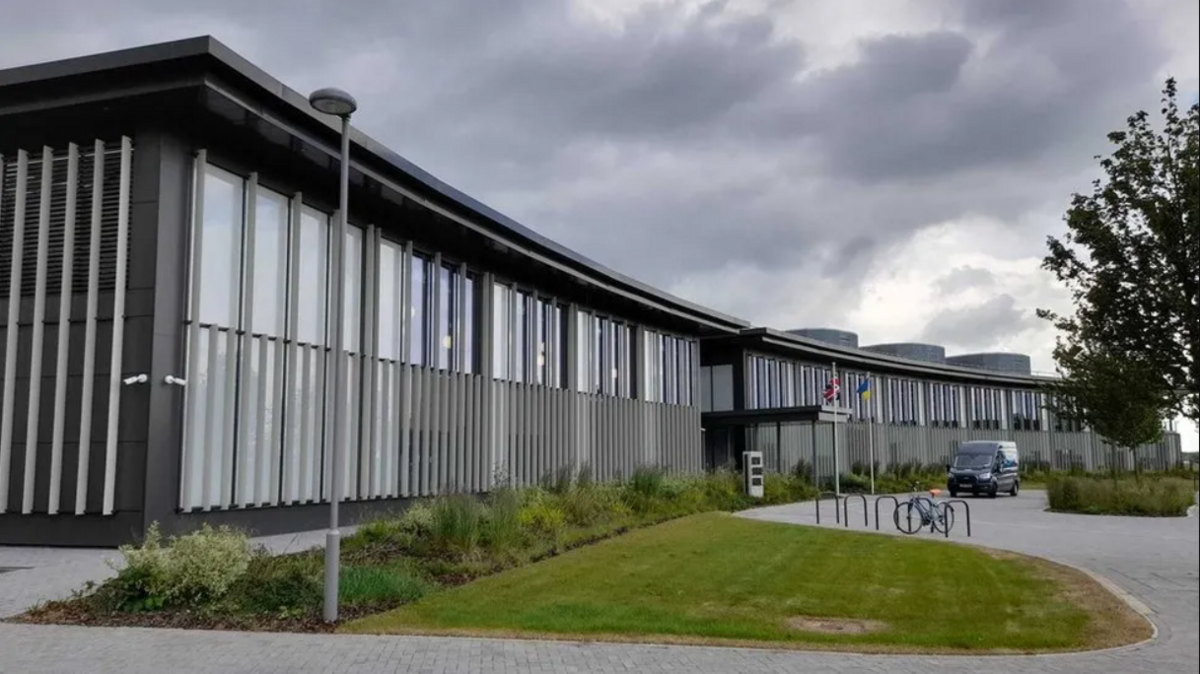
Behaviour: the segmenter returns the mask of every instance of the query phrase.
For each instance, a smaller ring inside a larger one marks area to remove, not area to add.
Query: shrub
[[[476,551],[480,542],[485,512],[483,506],[473,497],[462,493],[436,498],[432,505],[431,529],[429,533],[430,541],[437,550],[448,553],[463,555],[468,555]]]
[[[534,492],[533,497],[529,499],[521,509],[519,515],[519,520],[522,527],[538,533],[555,535],[559,534],[566,524],[566,516],[553,497],[543,492]]]
[[[172,539],[164,546],[157,523],[151,525],[141,546],[123,546],[119,549],[125,560],[124,567],[114,566],[118,572],[115,588],[119,607],[127,610],[156,609],[171,605],[182,606],[200,604],[221,598],[246,571],[251,559],[248,535],[224,526],[215,529],[206,523],[197,531]]]
[[[1185,516],[1188,510],[1195,502],[1191,481],[1174,478],[1148,478],[1137,481],[1122,479],[1115,481],[1101,477],[1055,476],[1046,487],[1050,508],[1055,511],[1092,514],[1162,517],[1173,516]]]
[[[263,551],[253,557],[246,573],[230,591],[230,595],[241,610],[248,613],[290,615],[302,614],[320,607],[323,596],[323,562],[319,556],[312,554],[273,556]]]
[[[402,532],[416,536],[428,535],[433,531],[435,517],[433,507],[427,503],[417,503],[410,506],[403,514],[398,524],[398,528]]]

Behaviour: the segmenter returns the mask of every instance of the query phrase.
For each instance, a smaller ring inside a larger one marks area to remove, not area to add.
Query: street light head
[[[310,105],[316,110],[323,113],[343,117],[347,117],[356,111],[358,106],[357,102],[353,96],[343,90],[335,88],[323,88],[313,92],[309,97]]]

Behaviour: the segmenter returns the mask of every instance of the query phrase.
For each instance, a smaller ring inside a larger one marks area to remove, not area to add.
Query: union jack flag
[[[830,403],[839,398],[840,390],[840,383],[838,377],[833,377],[827,384],[823,394],[825,402]]]

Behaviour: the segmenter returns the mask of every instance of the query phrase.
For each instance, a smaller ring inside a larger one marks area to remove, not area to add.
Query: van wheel
[[[1009,493],[1011,497],[1018,497],[1020,488],[1019,482],[1014,481],[1012,488]]]
[[[952,499],[953,498],[957,498],[958,494],[959,493],[955,490],[950,490],[949,493]]]

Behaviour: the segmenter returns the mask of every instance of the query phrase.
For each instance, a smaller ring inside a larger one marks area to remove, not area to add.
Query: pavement
[[[929,657],[923,656],[877,656],[746,649],[455,638],[250,633],[0,624],[0,674],[157,674],[161,672],[229,674],[388,673],[422,674],[533,673],[606,674],[685,672],[696,674],[848,674],[853,673],[926,674],[933,669],[944,672],[1090,674],[1149,672],[1156,674],[1196,674],[1200,647],[1200,535],[1196,518],[1154,520],[1046,514],[1044,493],[1028,491],[1017,498],[971,500],[973,536],[968,540],[961,511],[952,540],[1031,554],[1082,568],[1108,581],[1148,613],[1158,630],[1157,638],[1144,644],[1102,652],[1040,656]],[[113,551],[55,550],[0,548],[0,569],[25,566],[32,568],[0,573],[0,616],[14,614],[33,601],[65,596],[88,580],[101,580],[109,570],[102,560]],[[758,509],[742,515],[748,518],[814,526],[814,503]],[[261,540],[274,550],[298,549],[320,544],[321,532]],[[863,531],[861,504],[851,504],[851,529]],[[834,522],[831,502],[823,506],[822,526],[842,526]]]

